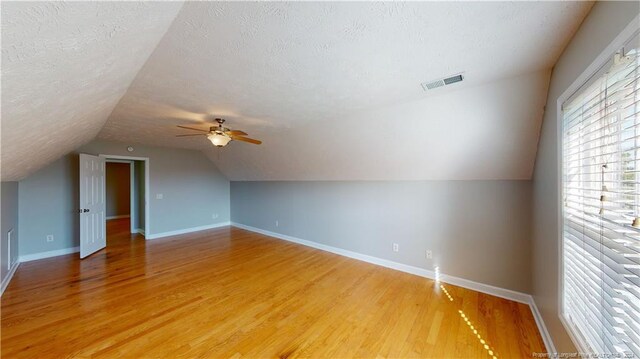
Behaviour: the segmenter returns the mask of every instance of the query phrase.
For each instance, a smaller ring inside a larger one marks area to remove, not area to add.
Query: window
[[[565,322],[583,350],[596,353],[616,353],[640,356],[640,57],[638,53],[638,40],[631,47],[615,55],[596,76],[563,105],[562,156],[563,216],[562,239],[562,314]]]

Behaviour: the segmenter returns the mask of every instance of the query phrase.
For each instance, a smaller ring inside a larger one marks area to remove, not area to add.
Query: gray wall
[[[597,2],[564,52],[555,66],[552,74],[539,145],[537,159],[533,179],[533,216],[534,220],[532,242],[532,295],[559,352],[574,352],[575,348],[559,320],[558,303],[559,254],[558,192],[558,165],[557,156],[558,144],[556,104],[559,97],[595,59],[604,49],[640,11],[640,2]]]
[[[438,265],[442,273],[522,292],[530,292],[530,219],[531,183],[527,181],[473,181],[341,182],[231,182],[231,218],[234,222],[402,263],[433,270],[434,265]],[[433,250],[433,260],[426,260],[426,249]],[[399,244],[399,253],[391,251],[394,242]]]
[[[134,161],[135,181],[135,193],[138,198],[137,199],[136,203],[138,207],[137,210],[137,229],[145,229],[145,175],[145,165],[143,161]],[[216,177],[220,174],[216,173]],[[227,210],[228,213],[228,207]]]
[[[21,240],[19,244],[19,251],[20,255],[32,254],[78,246],[79,225],[77,212],[79,200],[78,192],[79,184],[79,171],[78,154],[64,157],[21,181],[19,188],[19,198],[20,204],[19,211]],[[46,242],[46,235],[54,235],[54,241]]]
[[[105,181],[106,191],[106,216],[109,217],[130,215],[130,204],[131,189],[130,185],[131,177],[130,163],[122,163],[106,162],[106,169]]]
[[[229,221],[229,182],[201,152],[195,151],[136,145],[133,154],[126,151],[128,144],[96,140],[90,143],[21,181],[19,188],[20,210],[20,255],[30,254],[79,246],[77,206],[78,207],[78,153],[120,155],[146,157],[150,158],[150,217],[151,233],[154,234]],[[52,242],[46,242],[46,234],[53,234],[56,239]],[[163,199],[156,199],[156,194],[163,194]],[[211,218],[213,214],[219,215],[216,219]]]
[[[139,229],[144,230],[145,216],[144,212],[145,208],[144,205],[145,201],[144,196],[145,195],[144,188],[144,161],[132,161],[134,167],[133,188],[133,193],[130,195],[134,196],[133,204],[133,208],[131,208],[131,215],[132,227],[135,229]]]
[[[8,273],[8,264],[17,262],[18,252],[18,243],[19,233],[18,212],[19,208],[18,201],[19,186],[18,182],[2,182],[0,185],[0,200],[1,204],[0,213],[0,233],[1,237],[0,244],[0,281],[4,281],[5,277]],[[12,229],[11,250],[9,254],[8,250],[8,232]]]

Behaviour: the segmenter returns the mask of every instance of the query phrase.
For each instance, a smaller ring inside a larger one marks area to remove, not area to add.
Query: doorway
[[[144,239],[148,225],[148,210],[147,201],[148,185],[147,158],[101,155],[105,160],[105,225],[108,239],[110,235],[121,234],[134,234],[130,239],[140,238],[134,235],[139,233]]]
[[[129,221],[124,227],[126,239],[139,237],[136,235],[131,237],[131,233],[139,233],[144,237],[150,233],[149,210],[149,159],[144,157],[138,157],[103,155],[96,156],[82,153],[79,156],[79,210],[80,220],[79,228],[80,238],[80,258],[85,258],[107,247],[107,217],[113,220],[125,219]],[[112,202],[109,206],[110,212],[107,216],[107,189],[106,181],[107,163],[122,163],[129,167],[129,180],[124,176],[114,185],[109,185],[112,191],[120,189],[125,193],[109,193],[110,201],[114,198],[120,198],[119,203]],[[126,205],[127,201],[129,203],[128,210]]]
[[[117,160],[111,160],[107,159],[105,165],[105,204],[106,232],[107,238],[111,237],[116,233],[120,233],[124,230],[131,233],[136,233],[138,228],[137,224],[138,211],[136,187],[137,181],[135,177],[135,165],[133,161]]]
[[[107,232],[114,231],[120,232],[127,231],[132,234],[140,234],[144,237],[149,230],[149,209],[147,197],[149,192],[149,179],[148,158],[105,155],[99,155],[105,159],[105,204],[106,210],[105,219]]]

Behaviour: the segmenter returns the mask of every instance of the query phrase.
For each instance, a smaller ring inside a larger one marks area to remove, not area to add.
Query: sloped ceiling
[[[548,72],[544,71],[498,81],[440,96],[430,96],[422,100],[353,113],[340,118],[306,123],[279,131],[262,131],[258,137],[264,140],[264,148],[234,143],[221,150],[207,149],[205,153],[231,178],[237,180],[432,180],[527,179],[531,177],[536,154],[538,133],[548,85]]]
[[[20,179],[69,152],[95,137],[179,11],[183,3],[83,2],[3,2],[1,6],[2,16],[2,120],[1,128],[2,148],[1,175],[3,181]]]
[[[269,3],[187,3],[100,133],[100,138],[202,149],[231,180],[478,179],[528,179],[531,175],[551,67],[589,9],[590,3],[554,2],[445,2],[399,3],[362,2],[350,3]],[[178,124],[194,124],[214,116],[225,116],[230,127],[241,129],[265,142],[260,147],[234,142],[222,150],[213,148],[204,137],[176,138]],[[426,94],[419,83],[464,71],[465,82]]]
[[[71,71],[61,72],[58,81],[75,81],[80,85],[69,91],[49,91],[52,79],[43,75],[18,84],[18,76],[44,72],[35,61],[14,60],[14,89],[9,101],[13,118],[27,118],[24,124],[14,119],[8,131],[3,121],[3,180],[7,165],[15,178],[27,172],[22,166],[37,167],[94,136],[126,87],[130,85],[97,137],[110,140],[203,150],[230,180],[479,179],[527,179],[531,176],[550,71],[556,59],[593,4],[582,2],[426,2],[422,3],[338,2],[186,2],[138,74],[132,64],[140,49],[154,41],[139,39],[154,31],[141,31],[133,26],[168,25],[178,6],[169,3],[154,16],[124,11],[125,6],[109,5],[113,12],[123,10],[136,36],[118,43],[117,49],[95,43],[95,52]],[[228,127],[242,129],[265,142],[260,147],[236,142],[217,150],[203,137],[176,138],[178,124],[208,127],[201,123],[218,115],[228,119]],[[32,42],[43,42],[42,58],[65,64],[64,41],[79,41],[105,27],[83,29],[55,34],[54,29],[22,37]],[[465,82],[425,93],[419,83],[464,71]],[[11,49],[6,47],[4,32],[14,33],[14,43],[20,43],[19,29],[40,23],[24,15],[24,24],[3,25],[3,64]],[[30,135],[32,125],[46,113],[49,136]],[[104,67],[115,52],[120,66],[111,65],[109,76],[97,76],[90,65]],[[47,144],[46,159],[31,154],[35,141]],[[7,154],[6,136],[19,151]],[[84,93],[96,87],[101,89],[93,98]],[[156,8],[159,3],[134,6]],[[13,15],[23,15],[26,10],[17,9]],[[115,100],[106,104],[107,94]],[[3,90],[3,115],[6,100]],[[82,15],[73,20],[82,23]]]

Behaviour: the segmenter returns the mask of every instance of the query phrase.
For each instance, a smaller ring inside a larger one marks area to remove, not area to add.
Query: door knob
[[[84,209],[83,212],[85,213],[91,211],[88,209]]]

